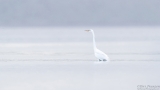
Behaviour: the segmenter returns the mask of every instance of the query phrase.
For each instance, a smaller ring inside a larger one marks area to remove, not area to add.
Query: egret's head
[[[91,29],[89,29],[84,31],[88,32],[91,32],[93,30]]]

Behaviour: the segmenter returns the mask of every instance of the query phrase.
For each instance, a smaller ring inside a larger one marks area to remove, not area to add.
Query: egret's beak
[[[88,32],[91,30],[84,30]]]

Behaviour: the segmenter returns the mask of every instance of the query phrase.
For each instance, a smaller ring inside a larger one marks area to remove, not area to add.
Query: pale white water
[[[72,42],[60,43],[36,43],[35,44],[31,43],[10,43],[4,44],[4,43],[0,45],[0,50],[1,48],[0,54],[1,56],[0,61],[21,61],[25,60],[32,61],[45,61],[43,60],[50,61],[95,61],[97,60],[94,55],[92,45],[92,43],[80,42],[81,43],[76,42],[70,43]],[[111,60],[114,61],[158,61],[160,60],[160,51],[158,47],[160,46],[160,42],[148,42],[105,42],[99,42],[97,46],[98,46],[98,48],[108,54]]]
[[[0,56],[1,54],[0,60],[3,61],[25,60],[33,61],[36,60],[70,60],[74,61],[75,60],[80,60],[85,61],[92,60],[90,61],[96,60],[93,54],[92,38],[92,34],[90,33],[85,32],[84,30],[89,28],[82,28],[79,27],[75,28],[1,28],[0,31]],[[109,56],[113,61],[117,60],[122,61],[133,61],[131,60],[140,61],[144,61],[148,60],[151,61],[159,60],[160,58],[160,34],[159,36],[160,31],[158,27],[125,27],[113,28],[110,27],[106,28],[91,28],[95,31],[97,47],[104,52],[109,55]]]
[[[104,51],[110,57],[111,61],[110,63],[101,63],[96,61],[98,60],[94,57],[92,43],[92,37],[91,33],[84,32],[85,28],[1,28],[0,31],[0,90],[65,90],[89,90],[87,89],[96,90],[108,90],[106,89],[115,90],[137,90],[137,85],[160,85],[159,73],[160,65],[160,41],[159,28],[143,27],[145,28],[91,28],[95,30],[97,46],[100,50]]]
[[[61,62],[45,61],[47,62],[41,61],[37,62],[22,62],[18,61],[20,62],[1,62],[0,65],[0,72],[1,70],[0,79],[0,89],[3,90],[56,90],[82,90],[82,89],[86,90],[90,89],[95,90],[100,90],[98,89],[104,90],[108,89],[113,90],[118,90],[116,89],[123,90],[137,90],[137,86],[140,85],[159,85],[160,82],[159,77],[160,75],[159,70],[160,66],[160,62],[126,62],[128,61],[118,62],[103,63],[91,62]]]

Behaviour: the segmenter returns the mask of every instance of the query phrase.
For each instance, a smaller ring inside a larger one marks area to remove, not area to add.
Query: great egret
[[[93,38],[93,45],[95,57],[99,59],[99,61],[107,61],[108,62],[109,61],[109,57],[103,52],[98,49],[97,49],[95,41],[95,38],[94,31],[91,29],[87,30],[84,31],[91,32],[92,32]]]

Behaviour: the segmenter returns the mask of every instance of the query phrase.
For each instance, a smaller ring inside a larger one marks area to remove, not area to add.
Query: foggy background
[[[0,26],[3,27],[10,27],[17,26],[15,27],[42,26],[159,26],[160,24],[160,17],[159,19],[160,13],[160,1],[158,0],[0,0]]]
[[[141,90],[147,89],[145,88],[136,88],[140,85],[151,85],[155,86],[160,85],[160,72],[158,72],[160,68],[160,27],[155,27],[160,25],[160,0],[0,0],[0,90]],[[99,50],[101,50],[109,56],[111,62],[107,63],[99,62],[94,53],[92,38],[92,34],[83,31],[87,29],[93,29],[95,33],[96,45]],[[159,89],[152,87],[154,88],[147,88],[148,90]]]

